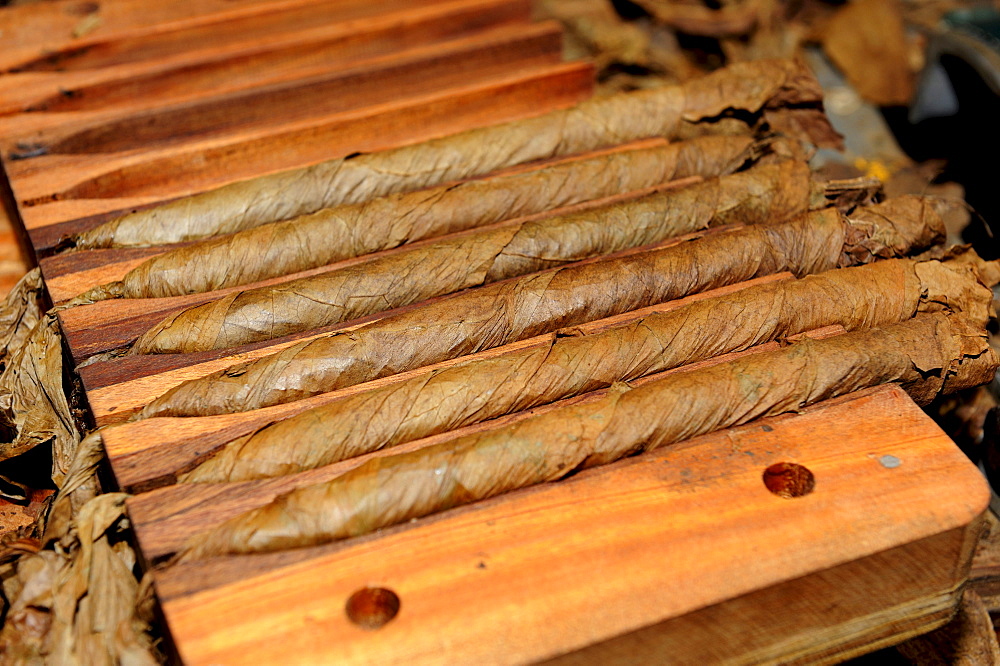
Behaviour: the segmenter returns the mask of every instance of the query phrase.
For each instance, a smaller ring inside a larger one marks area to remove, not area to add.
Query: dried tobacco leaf
[[[51,444],[53,461],[52,479],[57,485],[61,483],[67,471],[80,437],[63,386],[63,367],[61,334],[56,316],[50,312],[41,318],[21,345],[9,357],[0,378],[0,422],[9,434],[10,441],[0,443],[0,460],[11,458],[42,444]]]
[[[906,37],[901,4],[898,0],[852,0],[841,8],[827,24],[822,40],[824,51],[843,72],[848,81],[866,100],[882,106],[905,105],[911,101],[915,85],[915,74],[909,63],[910,50]]]
[[[788,105],[811,111],[821,108],[822,90],[812,75],[802,63],[780,60],[740,63],[684,84],[590,100],[570,109],[557,111],[525,120],[475,130],[393,150],[338,159],[305,168],[260,177],[119,218],[71,239],[77,248],[121,247],[165,244],[233,232],[343,204],[360,202],[395,192],[414,190],[489,173],[512,165],[578,153],[649,137],[682,138],[712,130],[709,122],[728,111],[762,113]],[[803,131],[815,134],[817,146],[831,143],[830,124],[813,119]]]
[[[657,147],[616,153],[540,169],[375,198],[367,202],[334,207],[311,214],[179,248],[149,259],[127,273],[121,281],[99,286],[73,300],[86,303],[105,298],[158,298],[205,292],[282,276],[418,241],[534,214],[560,207],[647,188],[691,176],[714,177],[734,171],[758,152],[752,138],[745,136],[707,136]]]
[[[748,1],[727,4],[717,9],[713,9],[703,5],[665,0],[635,0],[636,4],[643,8],[658,22],[687,34],[711,37],[718,37],[748,34],[757,26],[760,2]]]
[[[13,352],[22,347],[30,333],[34,329],[44,312],[46,296],[40,269],[35,268],[22,277],[9,293],[0,309],[0,368],[4,367]]]
[[[292,474],[583,393],[785,337],[838,323],[849,330],[874,327],[908,319],[918,310],[938,309],[937,294],[963,295],[951,309],[969,316],[976,326],[985,327],[993,295],[967,267],[939,264],[923,268],[912,260],[898,259],[852,268],[838,269],[798,280],[758,285],[724,296],[703,300],[666,313],[649,315],[623,326],[588,334],[580,329],[549,334],[535,345],[491,358],[473,360],[353,395],[262,428],[229,443],[189,473],[177,477],[180,482],[231,482]]]
[[[377,321],[360,328],[296,344],[276,354],[183,383],[147,405],[142,417],[204,415],[242,411],[291,401],[520,340],[565,327],[614,315],[702,291],[786,270],[801,275],[862,263],[881,255],[904,256],[909,250],[926,248],[943,235],[943,226],[931,203],[915,196],[885,202],[845,219],[834,209],[818,211],[785,223],[755,226],[713,235],[671,247],[537,273],[457,294]]]
[[[329,272],[236,293],[173,314],[141,335],[130,350],[130,354],[183,353],[238,346],[318,328],[389,310],[445,294],[631,248],[644,246],[713,226],[735,223],[752,224],[788,219],[808,209],[812,192],[809,167],[792,161],[764,166],[690,186],[575,214],[498,225],[412,246]]]
[[[675,42],[669,49],[645,29],[620,17],[609,0],[541,0],[538,5],[546,16],[559,20],[567,30],[569,39],[579,41],[584,47],[582,55],[592,57],[600,73],[613,65],[645,68],[655,72],[671,74],[680,80],[686,80],[701,74]]]
[[[988,381],[997,368],[997,358],[986,342],[985,332],[952,315],[924,313],[909,321],[817,341],[808,338],[777,351],[755,354],[706,368],[668,375],[633,389],[619,383],[597,399],[564,406],[500,429],[472,434],[410,452],[374,458],[328,482],[301,487],[277,498],[272,503],[235,517],[216,528],[191,538],[178,559],[187,560],[226,554],[264,552],[315,545],[347,538],[527,486],[561,478],[574,470],[608,463],[623,457],[766,416],[795,411],[813,403],[870,386],[899,381],[919,402],[926,402],[942,390],[950,391]]]
[[[14,566],[13,573],[4,579],[4,593],[11,603],[0,636],[0,651],[8,663],[107,664],[125,663],[145,666],[157,664],[148,632],[149,626],[137,616],[135,604],[138,584],[132,572],[136,557],[121,534],[128,525],[124,507],[125,493],[112,493],[99,496],[84,505],[61,539],[59,550],[45,550],[21,558]]]

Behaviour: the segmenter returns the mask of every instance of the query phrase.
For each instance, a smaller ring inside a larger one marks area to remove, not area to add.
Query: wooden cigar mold
[[[901,641],[946,623],[960,598],[989,494],[977,470],[898,386],[883,386],[820,403],[799,413],[769,418],[339,543],[275,553],[164,565],[187,537],[303,484],[329,478],[359,463],[352,460],[278,479],[226,484],[174,485],[171,471],[256,428],[367,385],[247,413],[138,421],[109,430],[104,439],[112,474],[122,489],[135,493],[127,503],[144,566],[152,569],[172,649],[184,663],[548,662],[563,664],[656,661],[682,664],[837,661]],[[164,247],[59,252],[59,240],[122,214],[241,180],[362,152],[376,151],[572,106],[593,93],[593,66],[563,60],[560,26],[532,20],[527,0],[250,0],[77,2],[55,1],[2,9],[6,42],[0,58],[0,155],[16,208],[55,305],[120,276]],[[171,386],[334,330],[358,326],[375,317],[234,349],[188,354],[121,358],[79,368],[95,425],[121,424]],[[121,347],[167,315],[221,292],[161,299],[112,300],[65,310],[59,319],[74,362]],[[657,143],[653,139],[606,149],[631,150]],[[402,445],[405,450],[434,444],[438,436]],[[633,198],[645,192],[622,192],[599,204]],[[600,324],[614,325],[642,313],[626,313]],[[698,295],[649,309],[673,309]],[[752,282],[792,279],[783,273]]]

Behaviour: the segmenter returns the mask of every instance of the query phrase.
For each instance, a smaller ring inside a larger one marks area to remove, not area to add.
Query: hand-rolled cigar
[[[793,110],[811,111],[807,120],[816,145],[837,145],[838,138],[824,118],[814,115],[821,107],[822,89],[804,65],[790,60],[765,60],[732,65],[684,84],[590,100],[573,107],[524,120],[477,129],[418,144],[375,153],[350,156],[307,167],[255,178],[125,216],[68,239],[68,243],[78,248],[126,247],[166,244],[230,233],[348,203],[355,203],[396,192],[409,191],[478,176],[518,164],[574,154],[649,137],[690,138],[692,125],[717,119],[728,111],[759,114],[788,105]]]
[[[922,314],[909,321],[820,340],[805,339],[780,350],[755,354],[706,368],[668,375],[633,389],[619,382],[599,398],[563,406],[499,429],[483,431],[405,453],[374,458],[328,482],[300,487],[264,506],[232,518],[216,528],[192,537],[178,558],[186,560],[229,554],[267,552],[340,540],[539,483],[560,479],[570,473],[762,417],[794,411],[817,402],[875,385],[899,381],[917,402],[925,403],[942,391],[947,392],[989,381],[998,361],[986,342],[985,331],[973,329],[960,315]]]
[[[692,176],[713,177],[733,172],[757,155],[761,148],[749,136],[707,136],[655,147],[619,152],[539,169],[380,197],[361,203],[344,205],[175,249],[149,259],[127,273],[121,280],[96,287],[73,300],[83,303],[109,298],[158,298],[205,292],[282,276],[418,241],[627,192],[641,190]]]
[[[735,293],[699,301],[665,313],[652,314],[619,327],[588,334],[585,327],[546,335],[532,346],[495,357],[472,360],[350,396],[272,424],[227,443],[210,458],[177,479],[182,482],[216,482],[245,481],[300,472],[602,388],[768,342],[831,325],[840,325],[849,330],[874,327],[909,319],[918,311],[937,310],[944,294],[951,298],[952,310],[963,314],[980,329],[987,324],[993,294],[968,266],[892,259],[862,266],[835,270],[804,278],[749,287]]]
[[[496,225],[405,247],[394,252],[324,273],[239,292],[173,314],[141,335],[129,351],[133,354],[183,353],[239,346],[355,319],[442,295],[610,253],[651,244],[714,226],[736,223],[753,224],[788,219],[808,210],[812,195],[810,172],[806,163],[787,161],[636,199],[575,214]]]
[[[903,256],[911,250],[925,248],[943,236],[943,225],[931,201],[918,197],[901,197],[854,213],[849,220],[833,209],[817,211],[785,223],[755,226],[712,235],[667,248],[550,270],[464,292],[385,317],[360,328],[296,344],[276,354],[180,384],[146,406],[142,417],[204,415],[243,411],[291,401],[487,349],[562,328],[680,298],[685,295],[787,270],[799,276],[870,261],[878,257]]]

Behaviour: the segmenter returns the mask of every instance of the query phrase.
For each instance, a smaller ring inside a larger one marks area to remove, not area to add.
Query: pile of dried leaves
[[[947,11],[969,4],[958,0],[853,0],[847,3],[817,0],[540,0],[539,9],[543,14],[563,21],[572,37],[568,46],[571,54],[593,57],[599,65],[603,88],[607,92],[688,80],[723,65],[765,58],[796,58],[805,45],[818,44],[864,99],[879,105],[906,105],[913,96],[917,73],[923,66],[924,37],[914,28],[933,27]]]
[[[0,425],[6,435],[0,445],[0,464],[24,477],[25,469],[51,456],[51,482],[56,492],[33,490],[16,480],[6,478],[4,498],[28,506],[37,519],[5,535],[0,543],[0,574],[3,622],[0,632],[0,660],[5,663],[102,664],[155,664],[161,662],[151,635],[153,600],[151,586],[140,582],[135,551],[130,544],[130,526],[124,510],[124,493],[101,493],[96,469],[104,454],[99,437],[81,438],[82,425],[79,411],[71,407],[60,332],[53,312],[44,312],[41,274],[36,268],[17,285],[0,309]]]

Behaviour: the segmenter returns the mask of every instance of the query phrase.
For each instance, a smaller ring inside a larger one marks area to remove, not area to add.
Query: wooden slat
[[[412,8],[441,4],[444,0],[338,0],[334,2],[316,2],[312,0],[246,0],[236,3],[229,0],[166,0],[154,3],[144,0],[117,0],[109,1],[57,0],[49,2],[0,9],[0,19],[4,27],[4,49],[0,54],[0,71],[69,71],[100,68],[149,60],[161,60],[179,56],[191,61],[202,59],[220,46],[266,40],[276,33],[297,30],[325,22],[356,20],[372,17],[391,9]],[[93,23],[92,29],[85,34],[77,34],[85,21]]]
[[[252,132],[164,148],[156,152],[95,158],[90,156],[56,156],[36,158],[36,163],[52,165],[51,182],[40,172],[11,181],[21,204],[21,216],[36,248],[42,251],[51,249],[63,235],[89,228],[103,220],[98,215],[119,212],[220,186],[233,181],[302,166],[360,151],[375,151],[488,124],[517,119],[572,105],[588,95],[592,84],[592,65],[580,63],[566,63],[523,70],[472,85],[466,85],[353,111],[336,113],[326,118],[301,121],[262,132]],[[23,204],[36,196],[41,199],[56,197],[51,203]]]
[[[105,110],[72,113],[29,113],[7,118],[3,123],[4,136],[0,145],[10,161],[6,172],[15,181],[51,167],[52,161],[20,157],[37,153],[54,156],[97,155],[142,151],[154,153],[162,145],[196,141],[253,128],[284,124],[307,118],[321,118],[334,113],[376,105],[477,80],[486,80],[502,71],[525,69],[557,63],[561,60],[561,33],[557,23],[541,23],[503,27],[475,34],[350,63],[313,66],[304,71],[290,71],[282,81],[146,110],[122,103]]]
[[[989,493],[979,472],[898,388],[881,388],[816,406],[799,415],[787,415],[710,435],[598,469],[339,544],[252,557],[232,557],[170,567],[156,573],[155,581],[173,637],[185,663],[277,660],[306,663],[399,662],[441,657],[467,662],[520,662],[552,657],[641,630],[652,632],[645,638],[670,647],[673,663],[704,663],[732,657],[745,662],[851,654],[944,622],[953,607]],[[366,586],[386,586],[400,596],[400,615],[379,630],[363,630],[349,622],[343,609],[349,595]],[[813,471],[817,485],[811,494],[790,501],[768,493],[761,480],[763,470],[776,462],[796,462]],[[143,545],[145,514],[134,510],[142,496],[128,502]],[[865,432],[858,424],[875,422],[880,428]],[[893,455],[900,465],[881,463]]]
[[[88,111],[113,110],[121,113],[204,96],[216,96],[282,79],[299,78],[410,49],[507,25],[528,25],[531,4],[526,0],[453,0],[429,4],[393,3],[367,3],[366,11],[378,12],[359,21],[356,10],[337,15],[338,3],[309,3],[295,10],[302,14],[302,25],[271,26],[267,39],[245,36],[225,24],[225,33],[239,36],[241,40],[232,43],[213,41],[212,50],[194,59],[186,49],[172,56],[89,69],[23,72],[0,76],[0,116],[31,111],[31,117],[48,117],[50,125],[65,121],[66,117]]]

